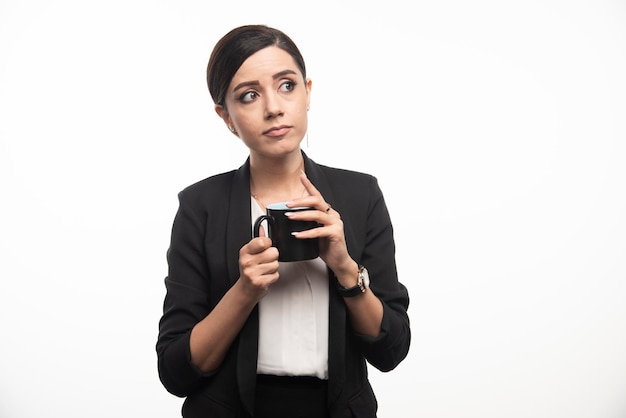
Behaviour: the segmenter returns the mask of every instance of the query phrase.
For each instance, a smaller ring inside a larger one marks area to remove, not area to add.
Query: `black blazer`
[[[168,257],[168,275],[165,280],[166,294],[156,347],[160,380],[170,393],[186,398],[183,407],[183,417],[250,417],[254,402],[258,335],[258,310],[253,311],[220,367],[212,373],[205,374],[191,364],[189,340],[191,329],[210,312],[239,277],[238,250],[252,238],[249,160],[237,170],[213,176],[188,187],[179,194],[179,208],[174,221]],[[356,334],[347,319],[345,304],[335,289],[335,278],[329,268],[330,304],[328,379],[328,407],[332,417],[376,417],[377,402],[367,377],[366,361],[381,371],[388,371],[396,367],[407,355],[410,342],[410,329],[407,311],[409,299],[405,286],[398,282],[392,226],[382,193],[375,178],[366,174],[323,166],[315,163],[304,154],[306,175],[343,219],[348,251],[353,259],[369,270],[371,290],[382,300],[384,309],[381,334],[375,338]]]

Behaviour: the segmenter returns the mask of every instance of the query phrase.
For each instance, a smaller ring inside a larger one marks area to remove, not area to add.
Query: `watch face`
[[[362,265],[359,271],[359,278],[358,283],[360,287],[364,290],[364,289],[369,288],[370,282],[369,275],[367,269],[364,267]]]

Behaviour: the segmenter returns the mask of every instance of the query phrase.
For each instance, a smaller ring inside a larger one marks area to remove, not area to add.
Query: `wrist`
[[[338,279],[336,282],[336,287],[339,295],[345,298],[351,298],[362,294],[366,292],[369,287],[370,280],[368,270],[363,266],[357,266],[356,277],[356,284],[350,286],[346,286],[342,284]]]
[[[359,266],[354,260],[350,259],[342,268],[337,269],[334,272],[338,282],[342,287],[349,288],[355,286],[358,280]]]

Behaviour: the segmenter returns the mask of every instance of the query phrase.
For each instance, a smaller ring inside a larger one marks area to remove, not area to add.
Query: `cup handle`
[[[269,238],[271,239],[272,237],[271,228],[275,219],[272,216],[268,215],[262,215],[256,219],[253,230],[254,234],[254,238],[259,237],[259,235],[261,224],[264,220],[267,220],[268,224],[268,229],[267,233]]]

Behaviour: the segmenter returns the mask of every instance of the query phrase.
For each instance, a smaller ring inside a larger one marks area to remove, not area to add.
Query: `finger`
[[[272,243],[271,239],[264,235],[252,239],[246,246],[248,254],[257,254],[261,253],[271,247]]]
[[[301,181],[309,195],[314,196],[321,196],[321,194],[308,178],[305,173],[302,169],[300,177]]]
[[[300,199],[296,199],[296,201],[287,203],[288,206],[299,204],[304,204],[305,201],[313,207],[322,212],[329,213],[332,208],[325,200],[321,193],[313,184],[308,178],[303,170],[301,172],[301,181],[305,188],[309,196]]]

